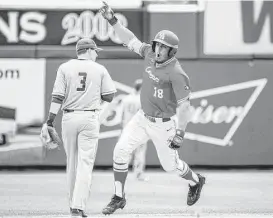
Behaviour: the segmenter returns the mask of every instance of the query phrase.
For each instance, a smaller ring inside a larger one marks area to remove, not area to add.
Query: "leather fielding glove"
[[[50,126],[49,127],[47,123],[43,124],[40,135],[40,138],[42,142],[44,147],[49,150],[59,148],[60,145],[61,147],[62,142],[57,132],[54,127]]]

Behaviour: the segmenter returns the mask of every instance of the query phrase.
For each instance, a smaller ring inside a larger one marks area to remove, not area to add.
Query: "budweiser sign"
[[[200,142],[212,144],[220,146],[229,146],[233,145],[232,138],[245,118],[260,94],[267,83],[267,78],[255,80],[209,89],[195,92],[192,93],[191,98],[192,105],[191,108],[191,119],[184,137],[190,140],[195,140]],[[134,90],[130,87],[116,81],[116,88],[125,94],[118,94],[114,101],[112,109],[109,113],[109,116],[103,124],[107,127],[112,127],[120,124],[122,117],[122,110],[121,106],[122,100],[127,94]],[[105,131],[100,134],[100,139],[120,136],[121,129],[114,129],[116,130]],[[175,116],[173,120],[177,120]]]

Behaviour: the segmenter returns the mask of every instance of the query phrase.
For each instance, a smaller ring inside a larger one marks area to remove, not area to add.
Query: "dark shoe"
[[[81,218],[82,217],[82,213],[81,210],[77,209],[73,209],[72,207],[71,212],[71,218]]]
[[[189,186],[189,190],[187,200],[187,205],[191,206],[197,202],[199,200],[202,188],[205,183],[206,178],[202,176],[199,174],[197,174],[197,175],[199,179],[199,183],[197,183],[197,184],[193,186]]]
[[[120,208],[122,209],[124,208],[126,204],[126,200],[125,197],[122,198],[116,195],[114,195],[111,200],[109,204],[102,210],[102,212],[104,215],[108,215],[113,214],[116,210]]]
[[[74,209],[70,208],[71,217],[73,218],[88,217],[88,215],[82,210],[78,209]]]
[[[143,173],[137,173],[136,177],[137,179],[137,180],[141,181],[145,181],[145,182],[149,181],[149,177],[147,176]]]
[[[82,210],[82,217],[86,218],[87,217],[89,216],[85,213],[86,212]]]

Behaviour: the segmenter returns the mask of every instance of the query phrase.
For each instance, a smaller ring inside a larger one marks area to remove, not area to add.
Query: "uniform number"
[[[163,98],[163,89],[159,89],[156,87],[154,87],[154,97],[161,98]]]
[[[79,77],[83,78],[80,80],[80,85],[81,83],[80,87],[77,88],[77,91],[85,91],[86,87],[86,83],[87,73],[83,72],[79,72],[78,76],[79,74]]]

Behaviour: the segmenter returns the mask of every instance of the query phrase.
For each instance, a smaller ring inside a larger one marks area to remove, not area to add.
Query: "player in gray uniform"
[[[140,93],[142,84],[142,80],[141,79],[137,79],[134,83],[134,92],[128,95],[123,99],[122,104],[122,128],[126,128],[125,127],[129,122],[132,118],[138,111],[141,107],[140,100]],[[146,153],[147,147],[147,143],[144,143],[138,147],[134,152],[132,156],[133,161],[133,171],[136,177],[139,181],[148,181],[148,177],[144,174],[145,166]]]
[[[96,59],[100,50],[96,45],[94,41],[90,39],[80,39],[76,45],[77,59],[72,59],[67,62],[62,64],[58,69],[52,95],[52,100],[47,121],[47,126],[52,126],[55,118],[61,108],[64,113],[62,120],[62,137],[67,160],[67,172],[69,201],[71,217],[75,218],[82,217],[87,217],[85,210],[91,187],[92,172],[96,155],[100,125],[100,111],[102,101],[111,102],[116,91],[115,86],[106,68],[100,64],[96,63]]]

